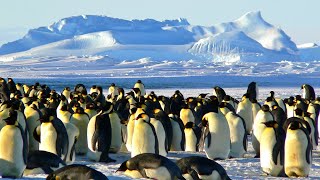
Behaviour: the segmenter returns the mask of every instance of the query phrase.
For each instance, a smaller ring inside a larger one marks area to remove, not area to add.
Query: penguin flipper
[[[73,157],[73,155],[75,151],[75,147],[77,140],[77,138],[75,138],[74,144],[73,144],[71,149],[70,152],[70,161],[74,160],[72,159]]]
[[[49,167],[45,166],[40,168],[44,171],[45,174],[49,174],[53,172],[55,172]]]
[[[159,144],[156,132],[154,126],[149,122],[143,121],[148,124],[149,124],[150,128],[151,128],[155,138],[155,154],[159,154]]]
[[[190,174],[193,179],[194,180],[200,180],[200,179],[197,172],[193,169],[189,169],[191,170],[188,170],[188,174]]]
[[[38,126],[34,129],[33,134],[34,139],[40,143],[41,141],[40,137],[41,133],[40,129],[40,125]]]
[[[272,152],[272,159],[275,165],[276,163],[277,165],[277,162],[278,156],[281,150],[281,145],[278,141],[274,146]]]

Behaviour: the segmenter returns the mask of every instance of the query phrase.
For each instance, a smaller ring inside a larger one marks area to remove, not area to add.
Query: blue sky
[[[2,0],[0,8],[0,44],[20,38],[26,33],[28,29],[49,25],[63,18],[76,15],[88,14],[97,15],[105,15],[113,17],[128,19],[138,19],[153,18],[158,20],[182,18],[187,18],[190,23],[196,25],[205,25],[207,26],[234,20],[238,18],[247,12],[260,10],[264,19],[268,22],[283,29],[297,44],[309,42],[320,42],[320,17],[319,13],[320,1],[316,0],[299,1],[297,0],[270,0],[266,1],[252,0],[225,0],[221,1],[213,0],[201,0],[197,1],[193,0],[118,0],[58,0],[51,1],[41,0]]]

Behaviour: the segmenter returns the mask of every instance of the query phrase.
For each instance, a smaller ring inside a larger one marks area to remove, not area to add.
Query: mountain
[[[299,60],[299,51],[296,45],[284,31],[270,24],[263,19],[260,11],[248,13],[236,20],[231,22],[223,23],[208,27],[204,26],[192,25],[185,19],[158,21],[152,19],[140,20],[126,20],[102,16],[87,15],[71,17],[63,19],[49,26],[30,30],[24,37],[18,40],[4,44],[0,48],[0,59],[15,59],[26,56],[47,56],[88,55],[92,56],[97,55],[107,55],[113,58],[120,59],[136,59],[148,57],[157,60],[163,60],[170,59],[183,60],[194,59],[219,61],[216,57],[235,55],[241,57],[237,60],[244,61],[276,61],[285,59],[288,60]]]
[[[320,47],[315,43],[305,43],[307,44],[303,44],[296,46],[299,48],[300,58],[305,61],[320,61]]]

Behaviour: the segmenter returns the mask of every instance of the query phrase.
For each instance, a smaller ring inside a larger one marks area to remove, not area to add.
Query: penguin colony
[[[252,136],[252,144],[257,158],[260,158],[261,170],[270,176],[308,177],[312,162],[312,151],[318,144],[318,122],[320,107],[320,98],[316,96],[312,86],[305,84],[300,87],[303,91],[302,95],[293,96],[283,99],[277,98],[273,90],[263,102],[258,103],[258,85],[254,82],[250,83],[246,92],[240,101],[230,96],[219,86],[214,87],[213,95],[201,94],[197,97],[186,97],[178,90],[170,97],[156,95],[155,92],[146,93],[144,84],[139,79],[130,91],[125,93],[123,88],[116,86],[113,82],[109,87],[107,97],[103,92],[103,87],[94,85],[88,91],[84,84],[77,84],[72,91],[68,86],[60,93],[43,84],[37,83],[31,86],[14,82],[12,78],[0,78],[0,177],[18,178],[32,174],[48,174],[47,179],[108,179],[102,173],[84,165],[74,164],[76,156],[87,156],[88,160],[106,163],[115,162],[108,153],[127,152],[131,154],[131,159],[122,163],[117,171],[133,178],[174,179],[230,179],[226,173],[225,169],[215,161],[231,158],[243,158],[247,151],[247,144],[248,136]],[[175,163],[166,157],[169,151],[205,152],[207,158],[199,156],[193,156],[182,158]]]

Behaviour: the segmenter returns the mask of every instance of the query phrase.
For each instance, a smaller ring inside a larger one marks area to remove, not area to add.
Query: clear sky
[[[113,17],[128,19],[141,19],[152,18],[157,20],[174,19],[181,17],[187,19],[192,25],[203,25],[207,26],[235,20],[247,12],[260,10],[264,19],[268,22],[276,26],[280,27],[298,44],[309,42],[320,42],[320,0],[307,0],[303,1],[297,0],[210,0],[111,0],[18,0],[2,0],[0,8],[0,44],[20,38],[26,33],[28,29],[49,25],[63,18],[76,15],[88,14],[95,15],[105,15]]]

